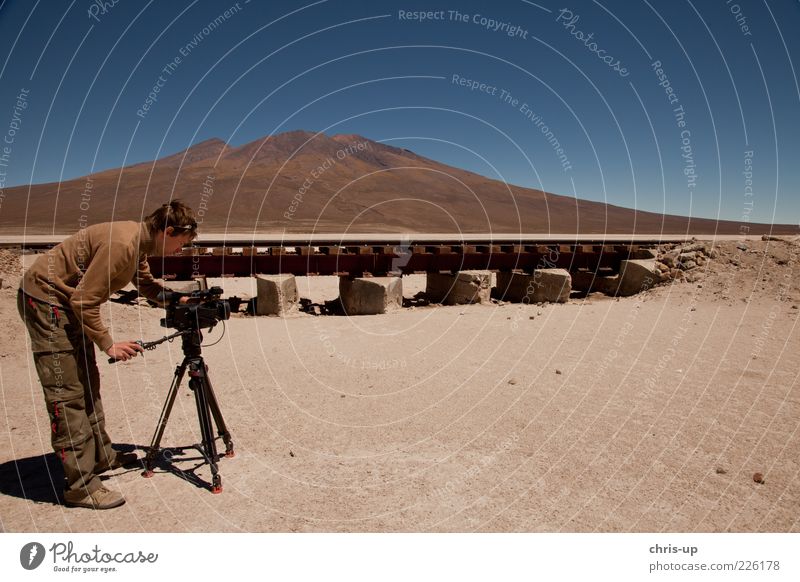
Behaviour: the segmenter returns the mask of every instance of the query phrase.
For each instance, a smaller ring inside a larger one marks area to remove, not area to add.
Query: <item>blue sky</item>
[[[0,132],[13,143],[0,145],[0,186],[57,181],[170,154],[213,136],[238,145],[269,134],[297,129],[361,135],[411,149],[421,155],[512,183],[644,210],[703,217],[797,224],[800,219],[800,39],[800,3],[796,0],[761,1],[689,0],[530,2],[524,0],[436,2],[354,1],[282,2],[234,1],[40,1],[5,0],[0,6]]]

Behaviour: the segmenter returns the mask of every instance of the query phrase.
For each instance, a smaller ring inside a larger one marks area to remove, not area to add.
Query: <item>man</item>
[[[107,509],[126,503],[122,495],[105,487],[97,476],[102,472],[136,462],[136,453],[118,453],[111,448],[111,441],[105,429],[94,343],[111,358],[126,361],[143,350],[135,341],[114,341],[100,316],[100,306],[116,291],[133,282],[143,296],[160,303],[158,295],[165,289],[152,278],[147,261],[149,255],[163,256],[173,254],[195,238],[197,225],[191,209],[177,199],[156,210],[142,222],[116,222],[97,224],[81,230],[38,258],[23,276],[18,294],[18,309],[28,329],[35,366],[41,383],[51,424],[51,443],[64,468],[65,480],[64,502],[67,506]]]

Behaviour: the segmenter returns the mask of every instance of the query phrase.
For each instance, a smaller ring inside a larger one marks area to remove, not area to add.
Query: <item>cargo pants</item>
[[[65,481],[64,497],[66,501],[78,501],[101,487],[101,482],[96,473],[96,469],[109,467],[115,456],[104,423],[104,416],[100,394],[100,381],[93,343],[84,336],[81,325],[71,311],[39,301],[25,294],[20,289],[17,304],[19,313],[25,323],[30,337],[35,367],[43,390],[45,402],[50,421],[51,444],[64,469]]]

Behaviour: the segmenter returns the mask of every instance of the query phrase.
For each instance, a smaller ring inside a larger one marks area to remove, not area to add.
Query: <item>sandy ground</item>
[[[107,485],[123,492],[128,504],[111,511],[68,509],[58,504],[61,470],[50,449],[45,407],[14,301],[18,276],[5,262],[0,307],[5,329],[0,345],[0,523],[5,531],[549,531],[800,531],[800,288],[800,247],[796,242],[756,241],[739,250],[733,242],[720,243],[720,257],[706,264],[698,282],[675,282],[621,301],[595,294],[560,305],[502,304],[407,308],[392,315],[353,317],[301,314],[283,319],[239,316],[208,334],[204,352],[220,404],[236,444],[237,457],[220,461],[224,492],[215,496],[163,464],[150,480],[133,470],[120,470],[107,475]],[[176,342],[126,364],[100,364],[108,430],[121,448],[142,451],[150,440],[181,349]],[[104,314],[116,338],[160,338],[159,309],[109,303]],[[192,395],[184,386],[162,443],[176,448],[200,441]],[[319,303],[336,297],[336,278],[300,279],[301,295]],[[173,456],[174,466],[186,471],[200,464],[192,450]],[[404,280],[407,298],[424,288],[421,276]],[[227,281],[230,292],[246,293],[248,281]],[[208,479],[208,466],[200,466],[195,475]]]

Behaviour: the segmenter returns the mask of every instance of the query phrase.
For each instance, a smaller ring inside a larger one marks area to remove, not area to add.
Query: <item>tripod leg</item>
[[[217,400],[208,374],[208,370],[206,365],[204,375],[207,388],[207,396],[209,405],[216,424],[219,436],[222,438],[226,446],[225,456],[230,458],[235,456],[234,447],[230,432],[228,431]]]
[[[208,385],[206,381],[204,363],[201,358],[193,361],[190,365],[190,374],[189,386],[194,392],[202,438],[202,452],[210,466],[212,474],[212,484],[211,489],[212,493],[222,493],[221,479],[218,469],[216,444],[212,429],[212,425],[208,397]]]
[[[166,401],[162,410],[160,418],[149,448],[144,460],[145,470],[142,475],[148,478],[152,476],[157,456],[160,451],[160,443],[168,420],[177,395],[180,383],[185,373],[189,361],[185,358],[181,364],[176,369],[173,381]]]

